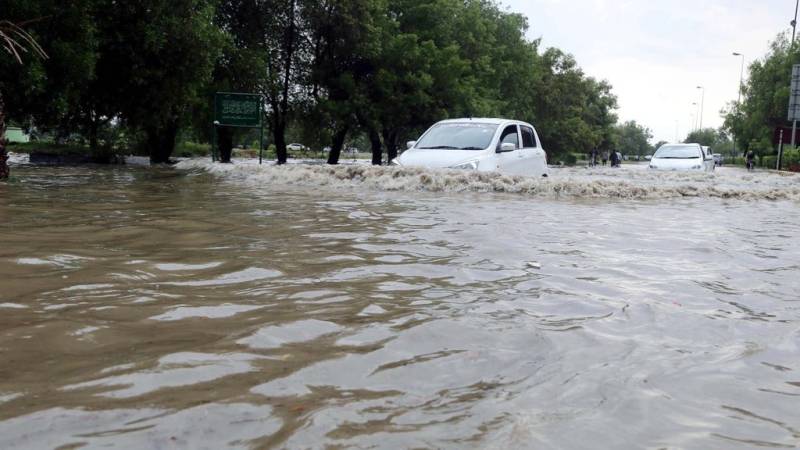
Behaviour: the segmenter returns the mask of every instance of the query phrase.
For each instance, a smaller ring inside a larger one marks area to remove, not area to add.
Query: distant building
[[[5,134],[8,143],[26,143],[30,142],[30,136],[24,132],[24,130],[18,127],[7,127]]]

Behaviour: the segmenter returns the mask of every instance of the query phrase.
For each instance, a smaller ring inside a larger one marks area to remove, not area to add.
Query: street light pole
[[[792,37],[791,46],[793,47],[795,39],[796,33],[796,29],[798,13],[798,8],[800,8],[800,0],[797,0],[796,5],[796,9],[794,19],[789,23],[792,25],[793,29],[793,33]]]
[[[741,106],[741,98],[743,87],[743,72],[745,59],[743,54],[734,51],[733,56],[737,56],[741,57],[740,83],[739,84],[737,104],[736,105],[737,111],[738,113]],[[733,147],[732,151],[734,156],[736,155],[736,133],[734,128],[733,131]]]
[[[705,88],[702,86],[697,86],[697,89],[701,89],[702,90],[701,99],[700,114],[699,121],[699,128],[697,129],[702,129],[703,116],[704,108],[704,98]]]

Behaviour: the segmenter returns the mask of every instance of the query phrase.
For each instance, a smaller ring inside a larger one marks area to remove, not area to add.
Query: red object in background
[[[775,128],[773,136],[773,145],[779,145],[780,141],[780,131],[783,130],[783,145],[790,145],[792,141],[791,138],[792,130],[792,126],[780,126]],[[800,126],[799,124],[795,134],[795,144],[800,146]]]

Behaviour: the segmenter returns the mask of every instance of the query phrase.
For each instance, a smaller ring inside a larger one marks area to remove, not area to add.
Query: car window
[[[461,123],[450,123],[438,124],[428,130],[415,147],[419,149],[458,150],[483,150],[490,146],[492,140],[498,127],[497,125],[481,123],[467,122]]]
[[[660,147],[653,158],[683,159],[692,159],[701,157],[701,149],[696,146],[684,145],[667,145]]]
[[[518,134],[516,125],[512,125],[505,128],[501,136],[500,143],[502,144],[506,143],[510,143],[514,144],[516,149],[520,148]]]
[[[522,137],[523,148],[536,148],[536,143],[534,133],[532,128],[524,126],[520,126],[521,133]]]

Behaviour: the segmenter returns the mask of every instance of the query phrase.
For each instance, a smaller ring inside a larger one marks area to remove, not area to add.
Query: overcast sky
[[[727,102],[736,99],[742,59],[731,55],[735,51],[745,55],[745,78],[748,64],[766,54],[769,44],[780,31],[791,30],[789,23],[794,16],[795,0],[500,0],[510,11],[524,13],[529,19],[529,39],[542,38],[544,46],[559,48],[574,55],[580,65],[588,75],[611,81],[619,101],[620,120],[635,120],[653,130],[654,141],[675,141],[677,132],[681,141],[693,127],[693,113],[699,113],[691,103],[701,103],[701,92],[696,86],[706,87],[702,127],[717,127],[723,124],[719,112]]]

